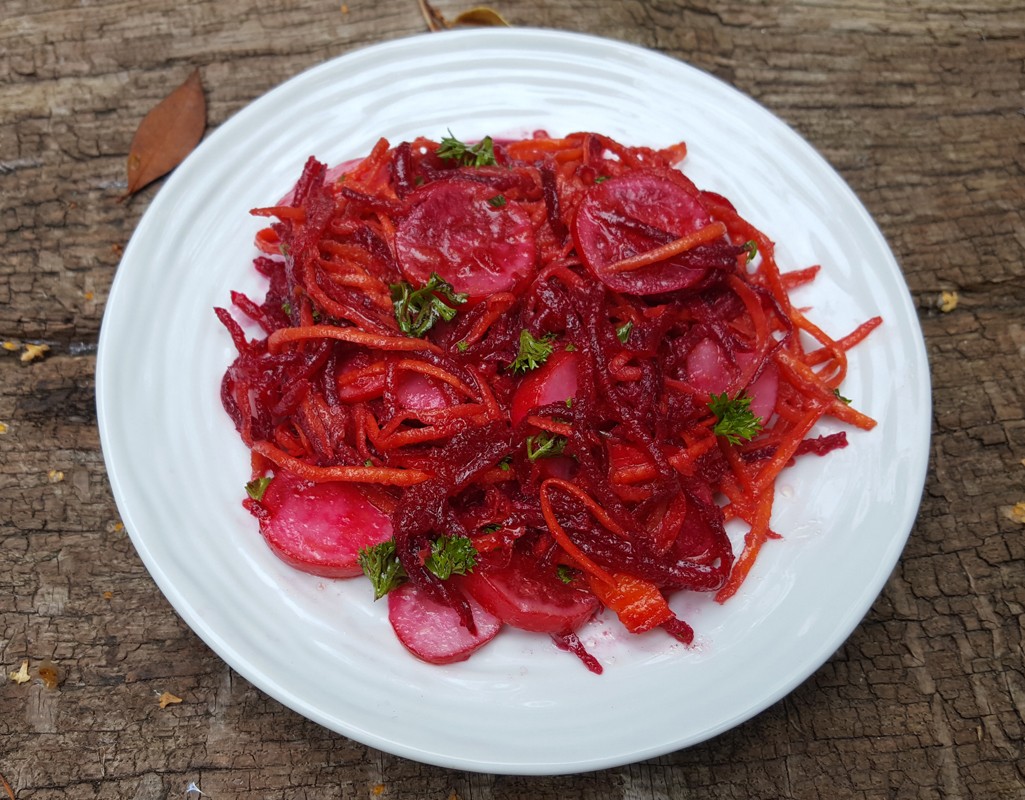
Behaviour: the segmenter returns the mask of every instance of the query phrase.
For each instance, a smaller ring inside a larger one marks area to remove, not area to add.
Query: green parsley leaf
[[[500,194],[488,200],[489,205],[496,208],[500,208],[506,205],[507,201],[504,195]]]
[[[574,352],[578,349],[577,348],[574,344],[570,343],[568,343],[564,348],[566,352]]]
[[[594,179],[594,183],[597,184],[603,183],[604,181],[608,180],[608,176],[600,175]]]
[[[480,528],[480,533],[485,534],[494,533],[502,530],[502,525],[498,523],[492,523],[484,526]]]
[[[267,488],[272,480],[272,477],[261,477],[248,482],[245,487],[247,494],[254,500],[258,502],[262,500]]]
[[[457,309],[445,303],[442,297],[455,304],[464,304],[468,298],[467,294],[454,292],[453,287],[435,273],[431,273],[428,283],[415,291],[409,283],[401,282],[390,286],[395,314],[400,330],[407,335],[422,338],[440,318],[450,322],[456,315]]]
[[[634,326],[632,321],[628,321],[623,325],[616,329],[616,337],[623,343],[627,343]]]
[[[747,253],[747,261],[750,262],[758,255],[758,246],[756,240],[749,240],[742,245],[742,247]]]
[[[533,462],[540,458],[556,456],[562,454],[568,441],[565,437],[545,431],[526,438],[526,447],[528,459]]]
[[[394,539],[390,539],[378,544],[360,549],[357,560],[361,568],[372,584],[376,601],[403,583],[408,577],[397,555]],[[468,537],[457,537],[442,536],[432,543],[430,552],[423,565],[440,579],[446,580],[455,574],[465,575],[476,566],[477,551]]]
[[[477,551],[469,538],[460,536],[442,536],[432,544],[431,552],[425,561],[426,568],[442,580],[446,580],[454,574],[464,575],[472,571],[476,564]]]
[[[511,470],[511,457],[507,456],[500,461],[498,465],[501,470],[507,472]]]
[[[834,394],[839,400],[848,405],[849,405],[853,402],[851,399],[844,396],[840,393],[839,389],[834,389]]]
[[[383,597],[390,591],[400,585],[407,577],[396,552],[394,539],[390,539],[378,544],[360,549],[357,560],[361,568],[371,582],[374,592],[374,599],[377,600]]]
[[[565,584],[571,584],[579,574],[578,571],[564,564],[559,564],[556,569],[557,577]]]
[[[509,368],[515,373],[523,374],[544,364],[552,353],[554,349],[551,342],[555,335],[547,333],[538,340],[527,329],[523,329],[520,334],[519,347],[519,353]]]
[[[436,155],[443,160],[455,160],[459,165],[478,167],[496,165],[493,149],[493,141],[491,137],[487,136],[475,145],[470,146],[455,138],[449,130],[449,137],[443,137],[436,151]]]
[[[289,301],[286,300],[281,303],[281,309],[286,316],[291,316],[292,311],[292,307]]]
[[[725,391],[721,396],[711,393],[708,407],[718,420],[712,431],[717,435],[724,436],[732,444],[739,444],[741,439],[753,439],[762,429],[761,420],[750,411],[751,397],[741,394],[731,399]]]
[[[456,347],[459,352],[464,352],[469,348],[469,343],[465,341],[460,341],[456,343]]]

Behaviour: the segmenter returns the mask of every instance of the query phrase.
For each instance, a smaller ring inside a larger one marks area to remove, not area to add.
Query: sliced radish
[[[593,616],[600,604],[596,596],[589,591],[578,589],[563,583],[558,576],[554,565],[541,567],[528,555],[515,551],[510,561],[500,567],[481,564],[463,579],[465,588],[481,605],[507,624],[528,631],[559,634],[571,633]]]
[[[380,543],[392,537],[392,526],[389,516],[369,502],[357,485],[338,482],[311,484],[286,471],[277,472],[267,488],[260,505],[269,513],[259,521],[261,533],[273,552],[285,562],[305,572],[326,577],[350,577],[362,573],[357,561],[360,549]]]
[[[596,184],[581,201],[573,225],[573,235],[579,252],[589,270],[607,286],[617,291],[644,295],[673,291],[690,287],[702,280],[710,269],[725,269],[736,265],[736,249],[724,239],[699,246],[671,258],[632,270],[616,272],[609,268],[615,263],[648,252],[707,226],[713,221],[700,202],[670,177],[656,172],[634,172]]]
[[[778,370],[775,365],[770,363],[765,368],[759,377],[748,387],[748,394],[753,398],[749,409],[755,416],[759,417],[763,424],[767,422],[774,412],[778,392],[779,380]]]
[[[536,261],[536,245],[530,217],[518,206],[511,202],[497,207],[492,202],[496,196],[495,190],[475,182],[453,180],[430,183],[410,195],[412,210],[399,224],[394,238],[401,268],[408,281],[418,286],[425,284],[433,271],[451,284],[456,292],[469,294],[471,300],[478,300],[496,292],[515,291],[534,272]]]
[[[579,362],[579,358],[575,352],[560,350],[552,354],[545,364],[539,368],[527,374],[513,395],[511,406],[511,422],[515,426],[527,416],[531,410],[537,407],[556,402],[566,402],[574,397],[577,389]]]
[[[719,344],[711,338],[704,338],[695,345],[687,355],[686,362],[689,383],[697,389],[711,393],[720,393],[730,389],[735,380],[737,369]]]
[[[452,404],[443,391],[439,382],[435,379],[417,372],[403,371],[397,379],[396,391],[400,405],[407,410],[420,411],[446,408]]]
[[[390,623],[401,643],[416,657],[433,664],[445,664],[465,660],[475,651],[495,637],[503,624],[497,618],[483,609],[472,597],[468,598],[477,632],[473,635],[461,625],[458,612],[449,606],[441,604],[426,596],[410,583],[406,583],[388,593],[388,610]]]

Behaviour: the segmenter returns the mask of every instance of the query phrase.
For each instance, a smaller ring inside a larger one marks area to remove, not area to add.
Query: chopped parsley
[[[761,420],[750,411],[751,397],[741,394],[731,399],[725,391],[720,396],[712,392],[708,407],[718,420],[713,429],[714,434],[725,437],[731,444],[739,444],[742,439],[751,440],[762,430]]]
[[[624,324],[616,329],[616,335],[620,342],[626,344],[634,326],[632,321],[628,321]]]
[[[840,393],[839,389],[834,389],[833,392],[837,399],[848,405],[849,405],[853,402],[851,399],[844,396]]]
[[[747,253],[747,261],[749,262],[755,259],[758,254],[758,246],[756,240],[749,240],[743,244],[742,247]]]
[[[449,137],[443,137],[436,151],[436,155],[443,160],[452,160],[463,166],[473,166],[478,167],[496,165],[493,147],[493,141],[491,137],[487,136],[475,145],[470,146],[455,138],[449,130]]]
[[[457,309],[445,302],[442,297],[455,304],[462,304],[467,301],[468,295],[454,292],[453,287],[435,273],[431,273],[428,283],[418,289],[414,289],[409,283],[401,282],[390,286],[396,319],[402,332],[408,335],[421,338],[430,330],[439,319],[450,321],[457,315]]]
[[[477,551],[468,537],[454,536],[443,536],[431,544],[431,553],[425,561],[426,568],[443,581],[455,574],[464,575],[472,571],[476,564]]]
[[[248,482],[245,487],[246,491],[250,498],[258,502],[262,500],[267,488],[272,480],[272,477],[261,477]]]
[[[527,456],[530,461],[535,461],[540,458],[551,457],[562,454],[568,441],[565,437],[545,431],[526,438],[526,446]]]
[[[489,205],[495,208],[500,208],[506,205],[507,201],[504,195],[500,194],[493,197],[488,200]]]
[[[535,338],[527,329],[523,329],[520,334],[519,345],[519,352],[515,360],[511,363],[510,368],[514,373],[522,374],[537,368],[545,363],[554,350],[551,343],[554,335],[550,333],[543,336],[539,339]]]
[[[403,583],[408,577],[397,555],[394,539],[389,539],[376,545],[360,549],[357,562],[372,584],[376,601]],[[430,554],[425,559],[424,566],[439,579],[446,580],[453,575],[464,575],[472,571],[476,564],[477,552],[469,538],[460,536],[441,536],[431,544]]]

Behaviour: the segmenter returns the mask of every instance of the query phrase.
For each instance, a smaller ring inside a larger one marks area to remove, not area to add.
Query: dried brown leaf
[[[0,786],[2,786],[5,791],[10,799],[11,800],[16,800],[15,794],[13,789],[9,783],[4,776],[0,773]]]
[[[417,0],[428,28],[431,32],[435,32],[451,28],[460,25],[485,26],[501,26],[508,27],[511,25],[499,13],[490,7],[482,6],[475,7],[460,13],[451,22],[427,0]]]
[[[169,692],[165,691],[159,696],[158,701],[159,707],[163,709],[172,704],[178,704],[182,702],[183,699]]]
[[[127,187],[122,201],[178,166],[199,143],[206,127],[206,103],[199,71],[195,69],[184,82],[149,112],[140,123],[132,142],[127,164]]]
[[[465,11],[457,15],[451,25],[497,26],[502,27],[510,27],[510,23],[496,11],[488,7],[480,6]]]
[[[61,680],[61,675],[58,665],[48,659],[39,664],[36,670],[38,676],[45,688],[52,690],[57,688]]]
[[[429,31],[436,32],[443,30],[449,26],[443,15],[427,0],[418,0],[419,6]]]
[[[27,682],[31,679],[28,669],[29,664],[28,660],[23,660],[20,669],[9,673],[9,679],[13,682],[20,685],[21,684]]]

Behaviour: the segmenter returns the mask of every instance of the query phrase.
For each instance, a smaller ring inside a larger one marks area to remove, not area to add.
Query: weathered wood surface
[[[104,302],[123,247],[157,187],[119,206],[128,144],[140,117],[197,65],[204,71],[211,127],[298,71],[356,47],[425,30],[415,0],[336,3],[290,0],[226,1],[5,0],[0,22],[0,341],[48,343],[45,359],[22,364],[18,351],[0,351],[0,664],[0,768],[17,798],[182,798],[193,782],[211,798],[445,798],[515,800],[569,798],[1025,798],[1025,666],[1025,525],[1012,509],[1025,498],[1025,7],[1021,0],[862,0],[763,0],[521,0],[494,4],[515,24],[563,28],[624,39],[669,53],[732,82],[796,127],[840,170],[875,216],[902,264],[926,335],[934,376],[932,463],[919,518],[899,566],[862,626],[813,678],[758,717],[709,743],[634,766],[563,778],[510,778],[454,772],[408,762],[345,740],[284,709],[232,673],[174,614],[143,567],[119,522],[101,460],[93,398],[95,350]],[[26,658],[32,670],[49,658],[62,670],[58,689],[6,680]],[[957,308],[943,314],[936,303],[944,289],[960,293]],[[438,0],[437,7],[450,16],[472,4]],[[156,698],[167,690],[184,701],[161,710]]]

